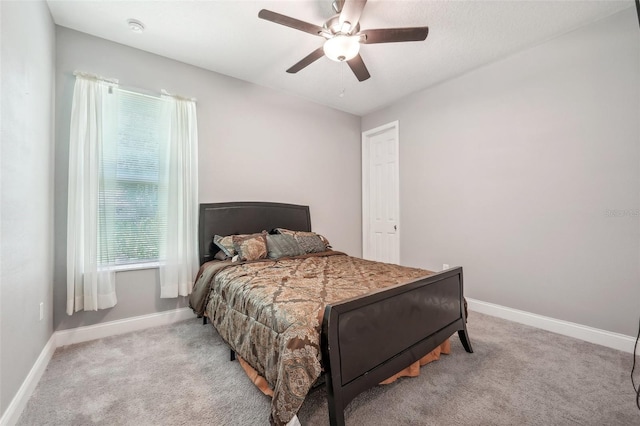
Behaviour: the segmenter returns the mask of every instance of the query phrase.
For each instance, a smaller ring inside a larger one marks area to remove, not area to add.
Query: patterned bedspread
[[[199,314],[206,314],[219,333],[237,354],[243,358],[265,378],[274,391],[271,410],[271,422],[278,425],[286,424],[298,411],[311,387],[321,374],[320,333],[323,313],[326,305],[382,288],[430,275],[429,271],[369,261],[332,251],[290,258],[240,263],[214,262],[204,267],[196,282],[190,301],[192,307]]]

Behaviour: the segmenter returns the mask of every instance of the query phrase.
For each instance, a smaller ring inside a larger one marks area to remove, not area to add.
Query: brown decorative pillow
[[[234,247],[232,236],[224,236],[215,235],[213,239],[214,244],[228,257],[233,257],[236,253]]]
[[[276,232],[283,235],[289,235],[293,236],[300,247],[306,253],[314,253],[326,251],[331,248],[329,241],[323,236],[314,232],[298,231],[294,231],[282,228],[276,228]]]
[[[232,236],[233,244],[235,252],[239,255],[239,260],[258,260],[267,258],[268,251],[267,250],[267,241],[266,237],[267,233],[263,231],[262,233],[246,235],[236,235]]]

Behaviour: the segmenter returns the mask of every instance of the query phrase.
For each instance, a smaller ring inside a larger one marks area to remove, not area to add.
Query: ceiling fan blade
[[[342,6],[342,9],[340,13],[339,22],[341,23],[348,22],[351,24],[351,28],[355,28],[358,23],[363,10],[366,4],[366,0],[345,0]]]
[[[315,35],[319,35],[323,32],[323,28],[317,25],[309,23],[284,15],[271,11],[265,9],[261,9],[258,15],[259,18],[279,24],[305,32]]]
[[[359,54],[352,59],[347,61],[347,63],[357,78],[361,82],[366,80],[371,77],[364,63],[360,54]]]
[[[335,0],[333,1],[332,2],[332,7],[337,14],[341,14],[339,13],[341,12],[345,2],[345,0]]]
[[[293,66],[286,70],[287,73],[296,73],[309,65],[317,60],[324,55],[323,47],[320,47],[304,58]]]
[[[428,34],[428,27],[414,27],[410,28],[375,29],[364,30],[357,34],[366,36],[360,41],[365,44],[384,43],[397,42],[420,41],[425,40]]]

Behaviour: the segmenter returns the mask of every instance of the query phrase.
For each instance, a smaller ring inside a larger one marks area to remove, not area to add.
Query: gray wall
[[[274,201],[310,205],[313,229],[327,236],[335,248],[356,255],[361,255],[360,138],[360,118],[265,88],[61,27],[57,27],[56,107],[55,262],[54,328],[65,329],[172,309],[186,305],[185,299],[159,299],[158,271],[154,269],[117,273],[117,291],[118,303],[114,308],[96,312],[79,312],[70,317],[65,314],[66,286],[66,219],[68,164],[68,130],[75,69],[119,79],[121,85],[157,92],[161,89],[198,98],[199,156],[199,202],[247,201]]]
[[[1,119],[2,123],[0,179],[1,183],[0,240],[0,417],[5,411],[52,334],[53,225],[53,148],[55,35],[53,22],[45,2],[13,2],[1,1],[0,5],[1,23],[1,99]],[[39,303],[44,303],[44,320],[39,319]]]
[[[640,307],[639,253],[640,163],[640,33],[634,7],[627,10],[407,98],[387,108],[363,117],[362,131],[396,120],[400,122],[401,236],[401,263],[440,270],[442,263],[464,266],[467,297],[628,335],[635,335]],[[609,217],[606,210],[620,210],[618,217]]]

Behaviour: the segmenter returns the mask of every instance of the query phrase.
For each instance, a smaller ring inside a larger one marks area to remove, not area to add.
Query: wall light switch
[[[44,316],[44,306],[43,302],[40,302],[39,309],[39,314],[40,320],[43,320]]]

